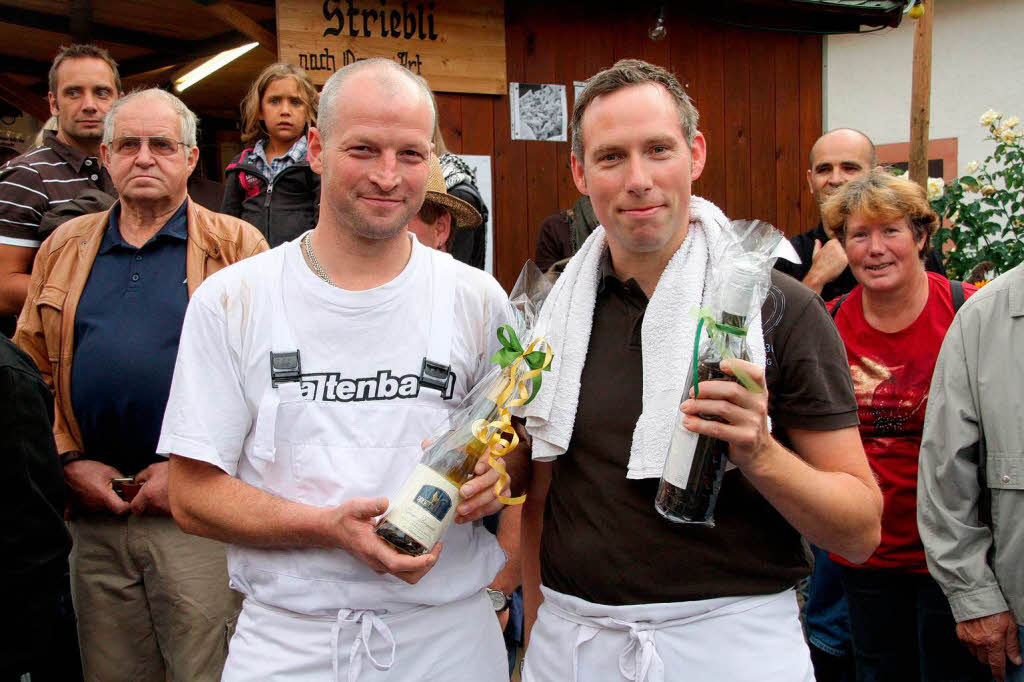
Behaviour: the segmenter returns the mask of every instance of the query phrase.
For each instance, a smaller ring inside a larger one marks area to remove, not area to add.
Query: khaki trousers
[[[77,518],[69,523],[74,542],[70,558],[72,594],[78,620],[78,633],[86,682],[196,682],[220,680],[228,643],[240,607],[241,595],[229,589],[224,546],[219,542],[184,534],[170,517],[147,516]]]

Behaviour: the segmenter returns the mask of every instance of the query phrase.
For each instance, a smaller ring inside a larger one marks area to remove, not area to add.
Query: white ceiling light
[[[199,81],[258,46],[259,42],[253,42],[220,53],[175,80],[174,88],[177,92],[182,92]]]

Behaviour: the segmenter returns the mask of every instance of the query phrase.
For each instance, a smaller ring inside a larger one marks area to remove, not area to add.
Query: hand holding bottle
[[[386,497],[372,498],[355,498],[347,500],[337,507],[324,510],[328,516],[327,521],[335,545],[344,549],[378,573],[389,573],[410,584],[418,582],[436,563],[442,548],[442,543],[436,543],[430,552],[415,557],[399,552],[375,534],[375,518],[384,512],[389,505]]]
[[[476,463],[474,471],[475,476],[460,488],[462,502],[458,504],[456,512],[455,523],[467,523],[501,511],[506,506],[498,499],[493,486],[499,479],[499,472],[489,465],[486,453]],[[506,496],[511,495],[507,484],[501,493]]]
[[[722,361],[720,367],[727,374],[735,377],[734,368],[745,370],[752,380],[760,386],[763,391],[755,393],[733,381],[704,381],[699,384],[699,398],[694,398],[692,389],[689,398],[681,404],[680,409],[684,414],[683,425],[690,431],[729,442],[728,458],[738,467],[744,469],[757,461],[772,439],[767,423],[768,397],[763,368],[752,363],[734,358]],[[725,421],[710,420],[705,417],[717,417]]]

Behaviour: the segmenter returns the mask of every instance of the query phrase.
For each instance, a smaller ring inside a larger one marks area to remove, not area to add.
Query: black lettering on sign
[[[417,52],[414,58],[410,58],[408,52],[403,51],[397,53],[396,58],[399,63],[403,66],[414,72],[418,75],[422,75],[421,69],[422,65],[422,60]]]
[[[348,8],[347,15],[349,23],[349,35],[353,37],[358,36],[359,32],[356,27],[355,22],[355,17],[359,15],[359,10],[354,7],[353,0],[347,0]]]
[[[368,17],[372,17],[375,21],[377,17],[377,10],[368,10],[364,9],[362,12],[362,35],[365,37],[370,37],[371,33],[369,27]]]
[[[339,36],[345,32],[347,20],[347,35],[351,37],[369,37],[373,35],[374,23],[379,24],[381,38],[415,39],[436,41],[440,36],[435,29],[434,2],[420,2],[411,7],[409,0],[402,0],[401,9],[388,9],[387,0],[379,0],[380,10],[358,7],[355,0],[344,0],[345,9],[342,9],[342,0],[324,0],[322,8],[323,17],[329,23],[323,32],[323,36]],[[361,17],[361,27],[357,22]]]
[[[336,71],[336,61],[334,55],[330,54],[326,47],[322,53],[299,54],[299,66],[308,71],[318,71],[323,70],[332,71]]]
[[[346,66],[355,62],[366,59],[365,57],[357,57],[354,52],[350,49],[346,49],[343,54],[343,65]]]
[[[336,7],[338,4],[338,0],[324,0],[322,11],[325,19],[329,22],[333,19],[337,20],[337,28],[329,27],[324,29],[323,36],[336,36],[340,34],[344,27],[344,14]],[[329,11],[329,5],[335,5],[334,9]]]

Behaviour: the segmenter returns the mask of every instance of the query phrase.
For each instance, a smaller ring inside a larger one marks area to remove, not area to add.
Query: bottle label
[[[417,464],[401,489],[394,498],[392,505],[385,518],[400,530],[414,539],[429,550],[438,541],[453,519],[456,505],[460,499],[457,487],[452,483],[432,469],[422,464]]]
[[[695,453],[698,435],[688,430],[682,426],[681,417],[677,417],[677,423],[671,439],[670,446],[666,461],[663,477],[667,482],[681,489],[687,488]]]

